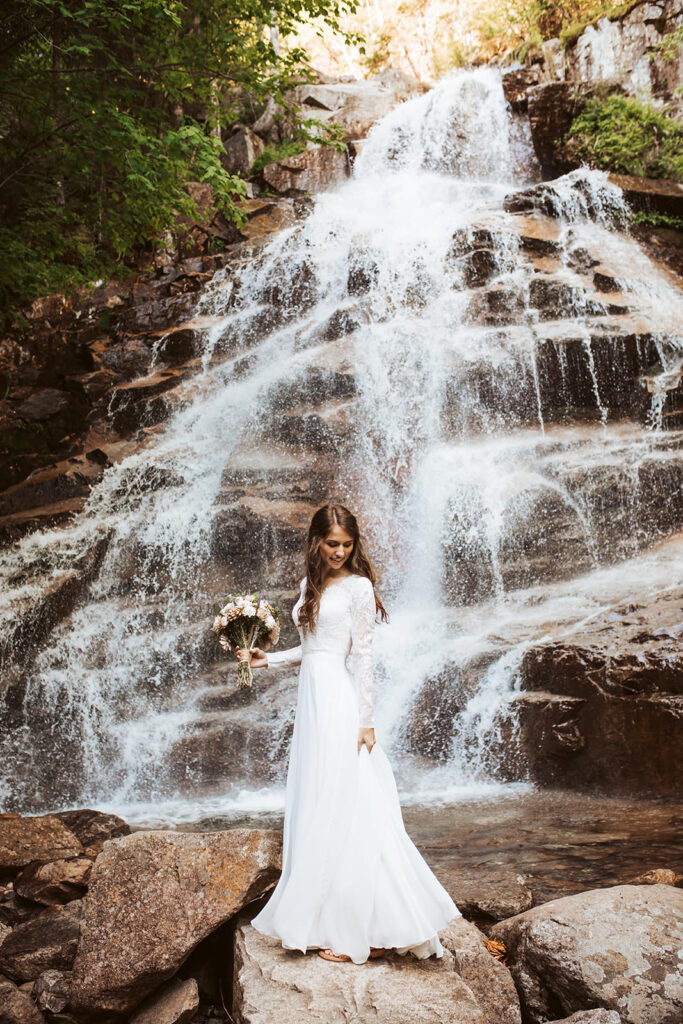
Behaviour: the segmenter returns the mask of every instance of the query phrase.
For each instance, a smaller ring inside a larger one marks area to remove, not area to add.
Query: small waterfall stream
[[[232,586],[260,586],[265,593],[291,592],[301,572],[301,554],[267,532],[239,537],[243,525],[286,514],[300,522],[329,495],[357,510],[375,559],[392,622],[376,631],[378,734],[392,757],[405,801],[449,800],[525,784],[523,768],[512,774],[504,764],[515,737],[514,701],[523,653],[542,638],[563,636],[638,591],[657,594],[681,575],[682,547],[659,541],[673,531],[670,518],[656,511],[666,493],[681,492],[680,432],[665,428],[666,387],[676,380],[682,358],[680,294],[625,233],[621,195],[599,172],[577,172],[545,190],[555,216],[506,212],[504,197],[534,180],[533,158],[523,125],[507,108],[497,72],[487,69],[453,74],[429,94],[401,105],[371,131],[348,183],[319,197],[306,220],[278,236],[235,277],[219,271],[203,295],[198,312],[208,321],[202,372],[188,381],[183,406],[141,449],[108,471],[70,527],[32,535],[0,554],[4,621],[99,540],[106,548],[86,598],[52,633],[31,667],[21,704],[0,715],[1,803],[5,808],[35,811],[73,805],[112,808],[134,822],[175,821],[280,807],[296,680],[264,681],[254,704],[241,705],[230,693],[232,663],[221,662],[207,628],[215,603]],[[613,268],[614,293],[594,290],[595,266]],[[267,537],[274,552],[239,552]],[[23,791],[21,778],[34,780],[33,793]],[[651,395],[638,378],[649,370]]]

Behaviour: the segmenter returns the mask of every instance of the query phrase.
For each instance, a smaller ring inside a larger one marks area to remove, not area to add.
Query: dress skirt
[[[312,651],[303,654],[299,675],[299,691],[286,786],[282,874],[269,901],[251,923],[258,931],[281,940],[284,948],[302,950],[325,948],[348,955],[356,963],[366,962],[371,947],[396,948],[399,953],[411,952],[420,958],[444,954],[437,932],[461,913],[432,872],[405,831],[395,780],[387,757],[377,742],[370,753],[364,745],[358,754],[359,712],[353,675],[338,652]]]

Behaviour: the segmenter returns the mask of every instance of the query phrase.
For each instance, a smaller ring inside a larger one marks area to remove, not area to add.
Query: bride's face
[[[350,557],[353,549],[353,539],[347,531],[335,524],[326,536],[321,546],[323,561],[328,572],[334,573],[338,571]]]

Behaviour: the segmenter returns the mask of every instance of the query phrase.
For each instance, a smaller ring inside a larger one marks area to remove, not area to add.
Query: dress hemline
[[[418,959],[427,959],[433,955],[437,960],[443,958],[443,949],[437,933],[463,915],[459,912],[451,917],[441,927],[424,938],[412,942],[408,945],[394,946],[389,945],[382,947],[404,956],[411,952]],[[299,951],[305,955],[309,952],[327,948],[333,949],[333,943],[327,943],[307,945],[304,949],[303,945],[289,944],[278,934],[268,931],[250,921],[251,926],[261,934],[279,941],[283,949],[290,951]],[[422,957],[413,952],[414,948],[418,948],[426,943],[433,943],[435,939],[441,952],[434,950]],[[370,943],[368,947],[368,956],[363,960],[351,960],[356,964],[361,964],[367,962],[371,948],[376,948]]]

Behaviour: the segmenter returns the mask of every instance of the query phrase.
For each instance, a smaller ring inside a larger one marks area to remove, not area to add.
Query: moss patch
[[[300,138],[285,140],[277,146],[270,146],[266,147],[253,164],[250,171],[250,175],[255,175],[260,173],[264,167],[268,165],[298,154],[302,152],[306,149],[306,141]]]
[[[605,18],[611,21],[619,21],[628,15],[630,11],[640,4],[643,0],[628,0],[630,1],[616,6],[610,3],[598,3],[588,8],[581,19],[570,23],[560,30],[559,36],[563,49],[569,49],[574,45],[588,27],[597,25],[598,21]]]
[[[655,228],[664,228],[683,232],[683,218],[656,211],[636,211],[631,216],[632,223]]]

